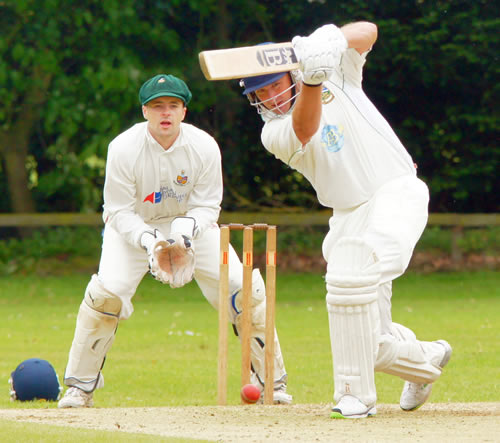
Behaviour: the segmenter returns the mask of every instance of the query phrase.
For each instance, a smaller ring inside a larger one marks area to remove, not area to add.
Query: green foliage
[[[80,270],[84,272],[97,267],[101,248],[102,234],[102,227],[51,227],[35,230],[30,238],[8,238],[0,241],[0,275],[24,274],[32,272],[48,275],[57,275]],[[327,232],[327,227],[309,226],[284,226],[279,228],[277,249],[279,254],[294,256],[316,257],[321,255],[322,243]],[[466,229],[457,243],[463,254],[477,253],[494,256],[500,254],[500,227],[478,229]],[[416,246],[416,251],[426,251],[450,254],[452,246],[452,233],[450,229],[434,226],[428,226]],[[256,260],[263,259],[266,246],[265,232],[254,231],[254,252]],[[240,255],[242,253],[242,231],[231,231],[231,243]]]
[[[451,253],[451,231],[442,228],[438,226],[428,226],[425,230],[416,246],[416,250],[432,250],[443,251],[446,253]]]
[[[277,239],[277,248],[279,253],[314,256],[315,255],[321,254],[321,246],[327,231],[327,227],[309,226],[284,226],[279,228]],[[254,250],[256,255],[265,253],[266,245],[266,234],[262,231],[255,231],[253,235],[254,243]],[[231,231],[231,243],[237,251],[241,251],[243,243],[243,235],[241,231]]]
[[[81,227],[79,228],[59,227],[57,228],[45,228],[34,231],[31,237],[22,239],[12,238],[0,241],[0,275],[12,274],[18,272],[33,272],[42,261],[47,260],[54,269],[48,273],[57,273],[58,268],[63,266],[66,261],[72,262],[73,266],[78,262],[77,258],[86,257],[91,257],[97,262],[102,240],[101,229]]]
[[[458,245],[462,251],[495,255],[500,254],[500,227],[493,227],[488,229],[472,229],[467,231],[466,235],[460,238],[458,242]]]
[[[497,141],[500,127],[496,108],[499,86],[495,79],[499,73],[498,64],[490,63],[496,56],[489,51],[499,46],[499,36],[496,30],[500,23],[497,6],[485,0],[475,2],[449,1],[407,3],[406,8],[392,9],[390,5],[396,6],[396,2],[385,2],[382,14],[376,21],[379,27],[379,40],[366,64],[365,87],[393,125],[419,166],[419,173],[429,185],[431,192],[430,208],[432,212],[493,212],[499,209],[495,199],[486,200],[482,196],[493,191],[495,185],[500,154]],[[379,83],[379,78],[384,78],[384,86]]]
[[[150,17],[136,7],[133,0],[100,2],[93,0],[87,0],[66,8],[66,2],[58,0],[18,2],[4,7],[11,17],[7,24],[7,37],[0,53],[4,62],[0,76],[4,76],[7,87],[1,89],[0,98],[9,112],[2,120],[0,126],[6,131],[15,131],[15,123],[24,117],[22,103],[30,99],[32,85],[45,95],[43,114],[31,139],[31,148],[37,161],[39,179],[34,190],[40,209],[56,211],[97,210],[102,202],[102,191],[107,145],[122,130],[137,120],[141,113],[137,96],[138,86],[150,76],[148,69],[143,67],[144,57],[163,58],[164,63],[175,56],[178,63],[183,58],[179,52],[179,36],[162,22],[160,17]],[[41,85],[48,80],[49,86]]]
[[[64,0],[0,1],[0,99],[4,106],[0,110],[0,159],[4,160],[7,149],[15,151],[23,136],[29,138],[29,149],[25,161],[31,172],[30,188],[39,211],[77,211],[100,210],[107,145],[117,134],[142,119],[136,92],[144,80],[162,71],[182,76],[195,94],[186,119],[216,136],[223,154],[225,190],[224,209],[295,206],[319,209],[315,194],[307,180],[267,153],[260,144],[261,121],[242,95],[237,81],[207,82],[199,69],[197,53],[202,50],[248,45],[268,41],[288,41],[296,34],[305,35],[330,20],[341,25],[354,20],[372,20],[379,26],[379,38],[366,62],[364,80],[365,90],[393,126],[419,166],[419,173],[431,188],[431,212],[498,212],[498,200],[482,198],[494,192],[499,161],[498,76],[498,4],[490,1],[441,0],[437,1],[360,0],[333,2],[293,0],[200,1],[138,2],[131,0],[83,0],[68,6]],[[8,190],[5,169],[0,166],[0,190]],[[8,211],[9,203],[3,199],[0,208]]]
[[[496,255],[500,254],[500,227],[490,227],[488,228],[482,228],[466,229],[458,239],[458,246],[461,252],[465,254],[477,253],[487,255]],[[443,252],[449,254],[452,248],[452,229],[435,226],[428,226],[425,230],[416,247],[416,251],[429,251],[431,250]]]

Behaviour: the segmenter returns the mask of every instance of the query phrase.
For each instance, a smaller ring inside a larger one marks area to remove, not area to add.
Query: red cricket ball
[[[257,402],[260,398],[261,394],[260,390],[256,385],[252,384],[247,384],[242,387],[240,394],[241,392],[241,399],[246,403],[252,404]]]

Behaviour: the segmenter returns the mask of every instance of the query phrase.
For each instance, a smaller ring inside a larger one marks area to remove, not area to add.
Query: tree
[[[295,206],[307,208],[320,207],[307,180],[271,156],[262,147],[260,139],[261,122],[242,94],[237,81],[206,82],[199,68],[197,54],[202,50],[257,44],[266,41],[288,41],[295,35],[306,35],[319,26],[332,21],[340,25],[357,20],[371,20],[379,25],[379,40],[368,57],[364,77],[364,88],[392,125],[418,164],[420,173],[431,189],[431,210],[465,212],[498,211],[497,199],[484,200],[481,195],[494,189],[499,161],[497,99],[498,95],[496,55],[498,51],[498,5],[489,1],[441,0],[436,1],[358,0],[327,2],[316,0],[244,0],[236,3],[228,0],[121,0],[82,0],[74,3],[61,0],[0,0],[0,98],[4,106],[0,109],[0,191],[7,191],[11,201],[1,200],[0,210],[18,212],[45,211],[100,211],[107,145],[114,136],[142,118],[137,97],[138,86],[158,72],[172,73],[185,79],[194,95],[186,119],[215,136],[222,150],[225,188],[224,209]]]
[[[472,2],[464,0],[451,0],[402,2],[395,0],[386,0],[378,5],[375,21],[379,28],[379,39],[368,59],[364,79],[365,89],[391,123],[418,165],[418,174],[428,183],[431,193],[430,210],[434,212],[493,212],[499,210],[498,200],[492,194],[498,180],[498,166],[500,162],[499,137],[499,123],[497,107],[499,88],[497,79],[499,68],[493,61],[498,51],[499,36],[497,30],[500,24],[498,4],[484,0]]]
[[[0,81],[5,86],[0,91],[0,98],[5,106],[0,111],[0,153],[9,187],[10,205],[13,212],[34,212],[35,204],[30,189],[45,196],[39,200],[38,209],[45,208],[75,211],[82,210],[96,210],[96,202],[100,202],[100,192],[95,185],[96,179],[101,185],[107,144],[138,112],[137,86],[150,75],[144,67],[144,56],[153,54],[165,61],[183,58],[179,51],[179,36],[156,18],[137,13],[132,0],[103,2],[95,0],[87,0],[69,5],[65,0],[27,0],[2,2],[0,16],[3,37],[0,41]]]

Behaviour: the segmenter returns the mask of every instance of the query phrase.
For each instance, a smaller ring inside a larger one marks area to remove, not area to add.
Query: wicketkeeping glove
[[[188,283],[193,279],[195,263],[195,259],[192,239],[186,235],[178,233],[173,233],[165,243],[158,246],[162,246],[156,250],[155,255],[160,269],[168,275],[168,280],[172,288],[176,288],[181,287]]]
[[[172,288],[181,287],[192,280],[194,272],[195,261],[192,243],[192,239],[185,235],[178,233],[172,233],[168,240],[156,229],[152,231],[145,231],[141,237],[141,244],[147,252],[149,261],[150,273],[158,280],[165,284],[169,283]]]
[[[150,272],[157,280],[165,284],[170,282],[168,273],[161,269],[158,262],[158,255],[162,249],[166,246],[166,238],[156,229],[144,232],[141,237],[141,246],[146,250],[148,257]]]

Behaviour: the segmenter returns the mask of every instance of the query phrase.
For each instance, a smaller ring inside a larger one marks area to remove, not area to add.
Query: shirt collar
[[[148,127],[146,121],[146,139],[147,141],[153,148],[158,149],[164,152],[170,152],[176,149],[176,147],[180,145],[183,133],[183,127],[182,123],[181,123],[179,135],[178,136],[170,148],[167,150],[164,149],[163,146],[158,143],[151,134]]]

